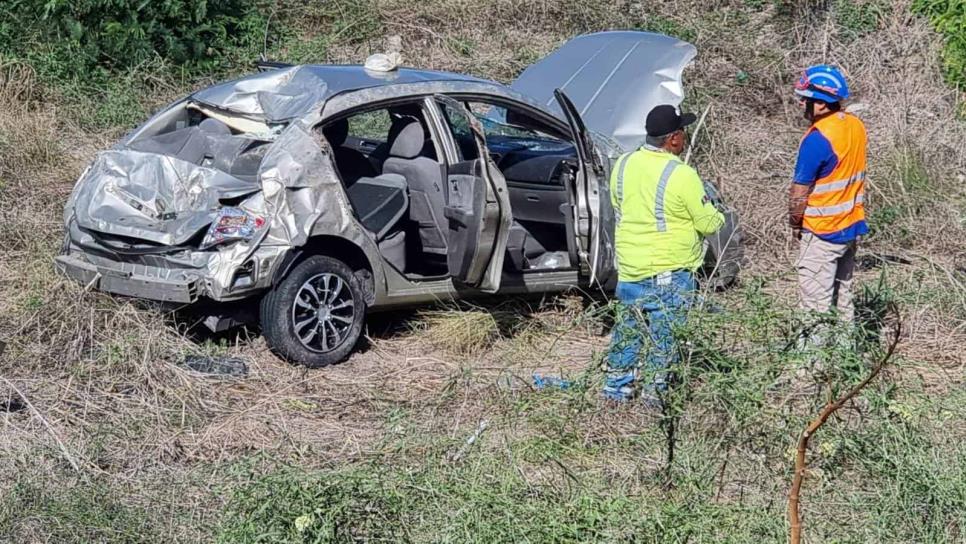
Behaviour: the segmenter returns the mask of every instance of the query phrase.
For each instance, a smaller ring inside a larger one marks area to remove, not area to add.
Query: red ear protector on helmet
[[[810,91],[817,91],[827,93],[833,96],[838,96],[839,89],[832,87],[814,84],[808,78],[806,72],[803,71],[801,77],[795,84],[795,89],[801,91],[809,90]]]

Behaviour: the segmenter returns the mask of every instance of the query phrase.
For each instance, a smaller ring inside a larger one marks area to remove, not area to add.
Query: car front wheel
[[[263,335],[272,351],[288,361],[315,368],[343,361],[351,353],[361,334],[366,309],[363,290],[358,278],[344,262],[326,256],[312,256],[300,263],[262,299],[260,311],[260,318]]]

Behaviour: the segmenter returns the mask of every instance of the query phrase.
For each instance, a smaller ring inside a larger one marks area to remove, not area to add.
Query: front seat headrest
[[[331,123],[324,128],[323,133],[331,146],[335,148],[343,145],[347,138],[349,129],[349,124],[347,119],[343,118]]]
[[[390,150],[390,156],[398,158],[409,159],[415,158],[419,156],[424,146],[425,138],[425,132],[418,120],[412,119],[403,126],[398,135],[392,143]]]

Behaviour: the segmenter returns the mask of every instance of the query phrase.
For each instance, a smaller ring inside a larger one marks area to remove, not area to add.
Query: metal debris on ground
[[[196,355],[188,355],[182,360],[181,365],[187,368],[201,373],[228,376],[244,376],[248,374],[248,364],[245,360],[235,357]]]
[[[868,253],[859,256],[857,260],[857,265],[860,270],[867,270],[881,267],[886,264],[898,264],[907,265],[912,264],[912,261],[906,258],[893,255]]]
[[[455,462],[461,459],[467,451],[480,437],[487,428],[488,426],[488,420],[485,419],[480,421],[476,429],[472,435],[470,435],[461,448],[450,458],[450,462]]]
[[[7,397],[0,401],[0,411],[11,413],[19,412],[24,410],[26,406],[20,399],[12,395],[8,395]]]

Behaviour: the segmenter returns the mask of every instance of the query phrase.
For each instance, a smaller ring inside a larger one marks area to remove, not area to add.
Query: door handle
[[[541,200],[537,196],[532,194],[528,194],[527,196],[526,194],[526,200],[530,202],[538,202]]]

